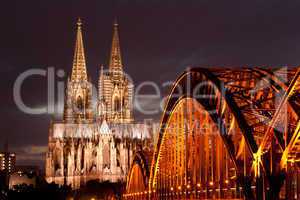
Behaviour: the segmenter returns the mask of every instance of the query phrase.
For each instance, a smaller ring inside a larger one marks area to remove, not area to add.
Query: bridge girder
[[[296,126],[287,130],[282,128],[280,123],[274,127],[270,128],[270,124],[276,117],[276,111],[278,107],[284,100],[286,91],[291,87],[296,71],[295,69],[283,70],[272,68],[268,69],[258,68],[192,68],[183,73],[175,82],[167,101],[161,120],[158,140],[151,165],[149,183],[149,194],[153,193],[156,183],[157,173],[160,159],[166,150],[164,142],[170,123],[171,118],[181,101],[190,100],[197,103],[203,109],[208,112],[211,120],[217,126],[219,135],[222,139],[223,143],[236,171],[237,175],[244,178],[253,172],[251,168],[256,161],[257,154],[263,146],[265,151],[273,151],[269,146],[276,145],[281,148],[281,153],[288,155],[290,151],[288,153],[284,151],[286,146],[294,150],[298,143],[300,133],[296,131]],[[300,90],[299,88],[291,95],[286,103],[287,114],[292,123],[299,121],[300,107]],[[259,164],[263,169],[258,173],[264,173],[268,176],[272,175],[273,165],[269,159],[262,158],[263,160]],[[241,159],[240,152],[241,148],[237,142],[237,138],[243,138],[246,144],[243,151],[248,155]],[[232,125],[238,129],[236,136],[231,133]],[[241,184],[246,184],[243,180]],[[265,137],[269,137],[268,141]],[[248,189],[244,186],[244,190]]]

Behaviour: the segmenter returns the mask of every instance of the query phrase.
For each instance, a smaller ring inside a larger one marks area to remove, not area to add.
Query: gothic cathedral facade
[[[146,148],[152,148],[153,142],[153,135],[157,126],[153,123],[135,123],[133,116],[133,94],[134,86],[132,82],[125,74],[121,57],[120,43],[118,32],[118,25],[115,21],[113,28],[113,36],[109,64],[109,68],[106,73],[102,65],[99,75],[97,103],[93,107],[92,96],[92,84],[89,80],[87,71],[82,32],[82,24],[79,18],[77,25],[77,33],[73,64],[71,75],[68,79],[65,96],[63,120],[51,123],[49,133],[48,151],[46,157],[46,179],[49,183],[53,182],[62,185],[70,185],[74,190],[85,184],[90,180],[94,180],[115,182],[124,180],[131,164],[134,152]]]

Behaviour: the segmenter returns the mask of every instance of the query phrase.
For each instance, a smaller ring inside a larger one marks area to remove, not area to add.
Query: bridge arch
[[[148,190],[148,185],[150,173],[149,170],[149,165],[148,156],[153,154],[151,153],[153,152],[147,152],[139,151],[135,153],[131,167],[127,176],[126,188],[125,189],[124,199],[127,199],[146,198],[148,194],[147,192]]]
[[[300,123],[299,119],[300,105],[300,78],[297,80],[300,73],[290,69],[283,72],[275,68],[266,69],[256,68],[194,68],[186,71],[176,80],[168,98],[161,120],[158,139],[151,165],[147,191],[149,199],[171,199],[176,198],[180,199],[195,198],[240,198],[244,195],[249,199],[260,199],[254,194],[261,194],[273,200],[272,193],[276,187],[280,189],[281,185],[273,187],[272,182],[276,184],[278,179],[273,178],[279,176],[283,168],[277,169],[278,163],[286,157],[292,157],[291,162],[295,162],[294,157],[300,158],[298,152],[300,148]],[[277,113],[281,111],[283,103],[287,109],[287,122],[279,118]],[[294,127],[282,128],[282,126],[292,122]],[[260,149],[264,149],[263,155],[258,156]],[[293,92],[288,94],[289,89],[293,87]],[[293,185],[287,184],[287,189]],[[281,151],[274,151],[274,149],[281,149]]]
[[[276,69],[262,70],[268,73],[264,73],[258,68],[231,69],[221,68],[215,68],[211,69],[205,68],[195,68],[187,71],[178,78],[175,83],[169,96],[165,110],[162,117],[158,142],[151,168],[150,183],[149,187],[155,188],[155,172],[157,171],[161,145],[166,129],[166,125],[180,99],[189,98],[193,98],[206,110],[215,110],[215,112],[210,113],[210,117],[218,127],[223,142],[233,163],[236,170],[239,182],[243,187],[244,193],[252,198],[251,189],[251,182],[254,176],[264,172],[270,176],[270,167],[268,162],[262,164],[262,168],[258,171],[253,168],[253,162],[265,132],[268,128],[268,124],[272,119],[275,113],[277,96],[275,94],[286,90],[293,77],[293,72],[287,71],[286,82],[281,81],[281,77],[275,74]],[[240,146],[236,138],[242,138],[245,143],[244,151],[247,156],[241,157],[239,152]],[[239,128],[238,134],[232,135],[227,132],[231,124],[235,124]],[[215,98],[210,98],[212,94]]]
[[[182,98],[177,103],[166,125],[165,132],[162,138],[154,171],[151,178],[152,186],[151,184],[152,195],[159,199],[164,198],[166,194],[171,198],[177,198],[181,199],[188,196],[195,198],[209,198],[218,197],[222,198],[227,197],[233,198],[241,196],[240,187],[236,181],[238,174],[236,163],[231,159],[222,139],[218,126],[213,120],[208,112],[195,100],[191,98]],[[240,145],[238,152],[239,155],[245,147],[244,145]],[[236,125],[234,120],[230,128],[231,132]],[[237,191],[233,194],[229,191],[233,189]],[[214,196],[217,190],[221,192]],[[241,134],[239,137],[242,138]]]

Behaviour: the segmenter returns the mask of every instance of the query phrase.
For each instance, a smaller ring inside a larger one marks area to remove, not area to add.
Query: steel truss
[[[148,199],[191,199],[214,198],[277,199],[281,198],[290,199],[300,197],[300,179],[298,162],[300,162],[300,123],[299,119],[300,113],[300,69],[262,68],[194,68],[188,70],[177,79],[170,94],[162,116],[157,145],[153,157],[146,189],[141,187],[132,194],[132,190],[127,190],[125,195],[126,199],[145,199],[145,193]],[[140,173],[133,167],[128,177],[145,176],[145,173]],[[131,185],[131,178],[127,184]],[[139,165],[140,171],[144,168]]]

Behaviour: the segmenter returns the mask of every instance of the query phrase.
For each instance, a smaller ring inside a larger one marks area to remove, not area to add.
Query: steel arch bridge
[[[148,175],[145,165],[141,164],[142,159],[138,162],[134,162],[129,175],[124,199],[264,199],[295,199],[300,198],[300,175],[299,171],[300,153],[300,68],[194,68],[186,71],[176,80],[168,98],[162,117],[158,138]],[[140,180],[143,184],[134,185],[134,180]]]

